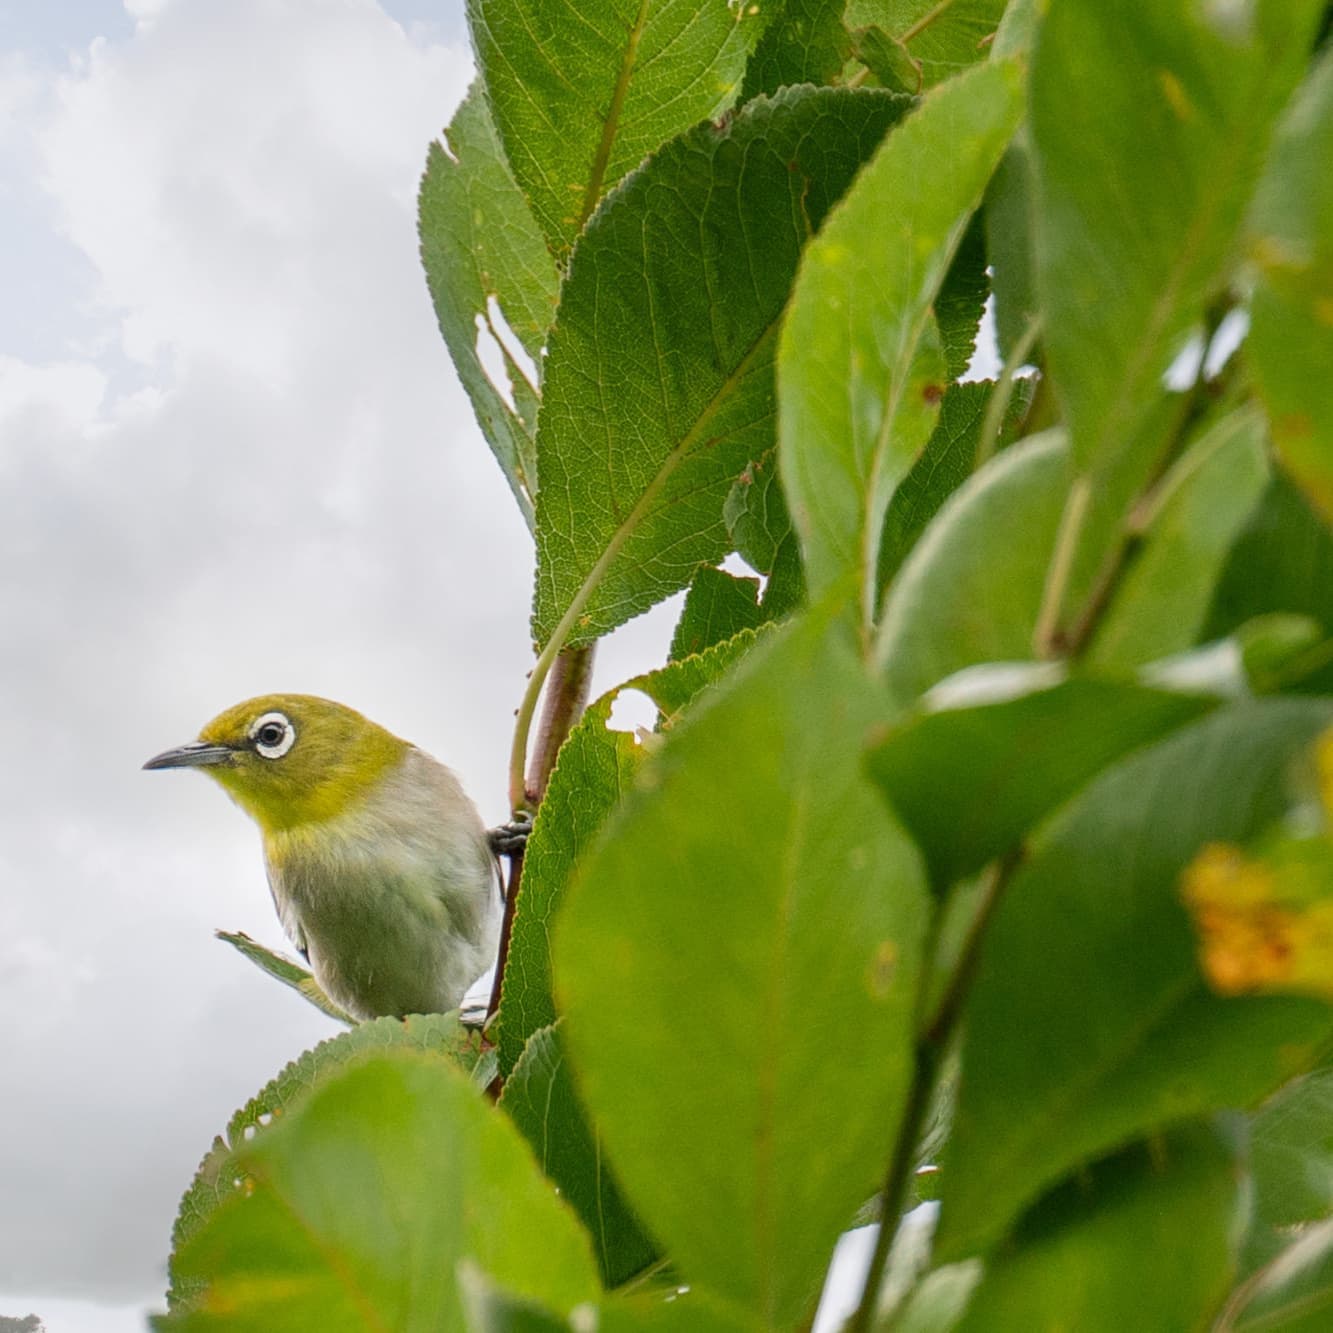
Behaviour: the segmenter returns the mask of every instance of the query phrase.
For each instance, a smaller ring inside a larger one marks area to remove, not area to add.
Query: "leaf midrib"
[[[640,0],[640,7],[635,20],[628,32],[620,68],[612,92],[612,98],[602,125],[602,131],[592,162],[575,232],[580,233],[595,208],[601,194],[603,181],[620,125],[620,120],[632,75],[636,64],[640,41],[648,18],[649,0]]]
[[[612,564],[626,543],[649,514],[667,482],[678,467],[693,455],[704,438],[707,427],[738,386],[750,374],[763,352],[772,342],[781,323],[780,311],[764,328],[744,356],[715,392],[690,428],[668,454],[636,502],[608,540],[597,560],[582,581],[550,636],[543,655],[557,651],[566,644],[577,622]]]

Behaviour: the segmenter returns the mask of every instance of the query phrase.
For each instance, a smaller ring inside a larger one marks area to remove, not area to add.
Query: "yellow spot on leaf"
[[[871,994],[878,999],[883,999],[888,995],[897,971],[898,949],[893,940],[883,940],[879,944],[871,961],[868,980]]]
[[[1179,120],[1188,121],[1195,119],[1195,109],[1179,79],[1172,71],[1163,69],[1157,73],[1165,99]]]

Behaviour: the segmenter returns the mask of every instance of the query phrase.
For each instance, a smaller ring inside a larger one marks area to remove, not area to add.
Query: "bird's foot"
[[[524,849],[532,828],[532,815],[524,810],[509,822],[488,830],[487,835],[491,848],[497,855],[512,856]]]

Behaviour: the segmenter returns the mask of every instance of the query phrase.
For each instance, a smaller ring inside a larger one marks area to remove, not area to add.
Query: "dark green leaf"
[[[657,1249],[623,1199],[602,1149],[600,1136],[590,1124],[576,1092],[557,1025],[535,1031],[505,1083],[500,1103],[531,1145],[541,1167],[582,1220],[592,1240],[605,1286],[615,1288],[646,1267],[655,1258]]]
[[[658,670],[630,680],[621,688],[636,689],[647,695],[658,707],[660,713],[659,730],[673,726],[684,710],[708,687],[717,683],[765,636],[765,627],[756,631],[743,630],[727,640],[712,646],[701,653],[672,662]]]
[[[851,41],[841,19],[845,0],[779,0],[781,9],[770,21],[749,62],[745,76],[743,97],[747,99],[761,93],[772,93],[782,86],[803,83],[828,84],[834,82],[850,56]]]
[[[885,45],[894,44],[902,53],[897,64],[884,71],[891,76],[896,68],[901,80],[888,84],[913,93],[929,88],[972,64],[986,58],[1005,7],[1005,0],[953,0],[950,4],[934,0],[849,0],[845,17],[849,29],[875,27],[881,30],[872,45],[883,55]],[[882,78],[879,66],[872,66]]]
[[[1217,701],[1110,680],[1068,678],[1053,684],[1041,667],[1029,670],[1030,685],[1010,677],[996,682],[1000,697],[931,707],[931,700],[893,725],[887,737],[870,751],[870,769],[927,858],[935,883],[941,887],[978,870],[1012,845],[1113,761],[1206,712]]]
[[[1188,648],[1197,642],[1230,548],[1261,497],[1269,477],[1261,418],[1253,410],[1243,409],[1220,419],[1187,451],[1163,481],[1143,549],[1126,574],[1090,646],[1086,659],[1092,666],[1110,670],[1129,669]]]
[[[1017,68],[987,63],[936,90],[890,135],[817,240],[807,248],[782,335],[779,357],[780,459],[784,488],[801,539],[809,584],[816,595],[855,574],[861,624],[868,629],[875,611],[877,563],[885,509],[934,427],[947,378],[931,307],[967,223],[1021,114],[1021,86]]]
[[[986,230],[982,216],[977,213],[963,235],[934,303],[934,310],[941,341],[947,376],[951,382],[965,373],[972,359],[986,300],[990,290],[987,268]]]
[[[468,19],[488,95],[512,168],[555,255],[565,256],[601,197],[649,154],[698,121],[719,117],[737,98],[748,57],[770,18],[770,6],[734,6],[719,0],[499,0],[468,0]]]
[[[495,326],[491,303],[495,303],[534,365],[540,365],[541,349],[555,309],[558,286],[556,270],[506,162],[480,88],[474,84],[445,134],[448,151],[432,143],[419,195],[419,230],[422,260],[443,338],[484,433],[531,527],[536,477],[534,387]],[[509,398],[492,384],[477,354],[478,321],[504,352]]]
[[[796,534],[792,526],[780,479],[776,446],[747,466],[737,479],[726,499],[723,512],[731,542],[751,567],[770,578],[762,600],[766,618],[780,618],[804,601],[804,573]]]
[[[454,1272],[459,1258],[470,1257],[517,1292],[565,1311],[597,1295],[596,1269],[586,1237],[539,1172],[519,1134],[450,1063],[417,1051],[380,1051],[320,1082],[301,1103],[235,1150],[236,1171],[245,1178],[178,1249],[174,1261],[180,1277],[205,1289],[199,1300],[160,1323],[163,1328],[249,1330],[362,1330],[369,1326],[450,1328],[462,1323]]]
[[[758,601],[759,583],[757,579],[736,577],[722,570],[706,566],[697,572],[686,596],[685,603],[671,642],[669,657],[673,661],[699,653],[733,636],[742,630],[755,628],[766,619]]]
[[[1065,0],[1051,7],[1041,27],[1031,79],[1030,111],[1037,180],[1037,278],[1044,316],[1044,342],[1080,472],[1103,464],[1138,440],[1164,373],[1234,258],[1237,235],[1278,113],[1301,73],[1322,0],[1259,0],[1243,9],[1200,5],[1194,0]]]
[[[836,1237],[878,1182],[911,1074],[913,1005],[927,897],[919,858],[860,771],[858,739],[882,713],[882,699],[826,611],[772,633],[712,697],[674,728],[609,831],[583,865],[556,932],[556,972],[581,1088],[605,1135],[621,1180],[686,1276],[751,1309],[766,1326],[787,1327],[811,1310]]]
[[[1256,201],[1250,249],[1261,276],[1253,297],[1249,346],[1260,393],[1268,410],[1274,444],[1290,469],[1327,518],[1333,519],[1333,338],[1333,171],[1333,52],[1326,52],[1300,91],[1283,122]]]
[[[1241,1171],[1234,1146],[1209,1126],[1184,1127],[1148,1145],[1138,1144],[1088,1169],[1044,1199],[1024,1217],[1011,1244],[988,1261],[985,1275],[975,1291],[958,1333],[1066,1333],[1124,1333],[1128,1330],[1204,1330],[1225,1298],[1233,1270],[1232,1239],[1241,1205]]]
[[[886,515],[880,552],[878,577],[881,590],[888,585],[926,527],[948,497],[970,476],[975,462],[980,434],[993,386],[988,380],[950,384],[942,401],[939,420],[924,450],[895,492]],[[1031,380],[1018,380],[1007,415],[1010,424],[1023,412],[1030,397]]]
[[[1069,452],[1061,434],[1033,437],[999,454],[949,498],[917,544],[890,589],[883,616],[878,651],[894,700],[905,706],[938,681],[964,667],[987,661],[1023,660],[1033,656],[1032,640],[1069,480]]]
[[[533,633],[544,645],[562,623],[571,643],[588,642],[686,585],[699,565],[717,563],[730,549],[722,508],[737,475],[774,444],[773,360],[778,323],[803,245],[906,104],[889,93],[803,88],[752,101],[725,127],[703,126],[673,142],[631,179],[597,216],[575,254],[550,342],[539,431],[538,566]]]
[[[1280,470],[1275,475],[1234,546],[1218,583],[1204,635],[1216,639],[1234,631],[1245,622],[1276,611],[1310,617],[1327,631],[1333,628],[1333,534],[1302,493]],[[1322,679],[1325,690],[1333,690],[1333,674]]]
[[[1244,842],[1285,810],[1284,779],[1293,760],[1330,717],[1329,701],[1270,698],[1228,708],[1123,761],[1102,775],[1035,840],[1030,859],[1009,885],[988,932],[964,1019],[963,1077],[950,1148],[942,1178],[941,1256],[956,1256],[986,1247],[1001,1235],[1027,1201],[1072,1168],[1133,1137],[1186,1116],[1253,1102],[1307,1066],[1333,1026],[1333,1006],[1292,998],[1221,998],[1207,989],[1196,964],[1196,939],[1179,895],[1178,875],[1204,844],[1219,840]]]

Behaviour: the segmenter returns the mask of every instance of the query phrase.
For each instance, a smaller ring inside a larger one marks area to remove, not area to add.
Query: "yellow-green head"
[[[411,746],[356,711],[324,698],[297,694],[270,694],[247,700],[221,713],[202,728],[198,741],[168,750],[147,761],[145,768],[199,767],[215,778],[267,834],[333,818],[371,791],[390,769],[400,762]]]

